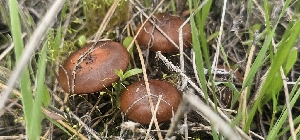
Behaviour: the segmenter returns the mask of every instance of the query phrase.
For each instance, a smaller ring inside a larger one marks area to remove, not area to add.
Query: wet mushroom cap
[[[144,26],[144,27],[140,32],[137,37],[137,40],[141,46],[146,47],[150,47],[148,48],[152,51],[160,51],[163,53],[172,53],[179,52],[179,49],[175,46],[158,30],[153,25],[150,21],[147,21]],[[185,22],[181,18],[176,16],[172,16],[168,14],[161,13],[159,14],[155,14],[153,19],[155,24],[166,33],[167,37],[168,35],[179,47],[179,30],[180,26]],[[190,25],[186,24],[183,28],[182,30],[183,40],[183,49],[185,49],[191,46],[192,38]],[[141,28],[142,24],[142,23],[137,27],[137,31]]]
[[[129,62],[129,55],[125,47],[118,42],[108,41],[99,41],[96,45],[91,53],[86,55],[86,56],[80,64],[76,61],[91,47],[93,43],[86,44],[84,47],[71,54],[64,63],[59,69],[59,81],[62,87],[65,91],[69,93],[80,94],[84,94],[93,93],[101,90],[106,87],[110,86],[114,82],[119,81],[119,78],[115,72],[115,70],[121,70],[125,71],[127,69]],[[72,92],[72,84],[73,86],[74,92]],[[75,75],[75,81],[74,78],[74,73]]]
[[[129,119],[136,122],[143,124],[149,124],[151,120],[152,116],[150,105],[148,99],[148,95],[146,91],[145,81],[140,81],[132,84],[125,89],[121,96],[120,103],[121,108],[124,113],[127,117]],[[155,108],[159,95],[162,95],[162,98],[160,102],[156,116],[158,122],[165,122],[170,120],[177,109],[182,97],[178,90],[170,83],[164,81],[154,80],[149,80],[150,92],[152,93],[151,98],[153,102],[154,108]]]

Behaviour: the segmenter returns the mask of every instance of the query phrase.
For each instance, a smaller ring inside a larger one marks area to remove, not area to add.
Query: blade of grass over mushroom
[[[276,62],[277,63],[272,63],[268,73],[264,81],[261,86],[261,88],[258,94],[259,96],[251,110],[250,109],[249,117],[248,119],[245,127],[245,131],[247,131],[250,129],[250,125],[255,114],[258,108],[259,110],[262,105],[261,102],[263,96],[267,91],[268,88],[272,82],[276,73],[280,70],[279,69],[282,65],[288,56],[289,53],[293,46],[294,46],[296,39],[298,39],[300,31],[300,19],[296,21],[290,29],[286,30],[286,31],[283,38],[280,42],[278,46],[278,50],[275,55],[274,58],[274,62]],[[258,57],[263,57],[259,55],[258,55]],[[273,31],[275,28],[271,31],[273,32]],[[250,71],[251,72],[252,68]]]
[[[47,43],[44,43],[43,48],[42,48],[38,63],[38,69],[36,79],[37,79],[37,83],[35,96],[33,108],[31,118],[34,122],[31,126],[29,130],[29,134],[30,134],[32,138],[37,139],[40,135],[41,131],[42,113],[41,108],[42,110],[42,105],[44,94],[45,86],[44,82],[45,78],[46,64],[47,50]]]
[[[198,39],[199,45],[194,46],[196,57],[196,61],[197,63],[197,59],[201,58],[201,62],[203,66],[203,67],[200,67],[196,64],[198,66],[198,70],[201,69],[198,73],[200,76],[201,74],[200,80],[203,81],[204,78],[205,80],[205,75],[203,74],[202,76],[202,69],[204,72],[204,65],[208,70],[208,74],[210,83],[212,84],[211,86],[213,98],[213,100],[216,106],[214,107],[217,107],[217,100],[214,83],[213,80],[213,76],[211,72],[211,66],[210,62],[209,49],[207,44],[207,40],[208,40],[205,33],[206,32],[204,29],[206,21],[207,18],[210,10],[211,4],[212,6],[212,1],[205,1],[201,4],[204,4],[200,12],[195,11],[195,24],[198,25],[198,29],[199,29],[197,33],[198,35]],[[195,5],[197,6],[199,2],[196,1],[198,0],[193,0],[193,5]],[[204,92],[206,96],[207,93],[207,89],[205,89],[203,88],[203,92]],[[199,55],[197,55],[196,51],[201,51]],[[205,85],[204,87],[207,87],[206,83],[204,82],[201,82]],[[204,60],[205,64],[202,63],[204,57]],[[205,96],[206,100],[207,102],[207,98]],[[203,79],[201,77],[204,76]],[[200,43],[199,41],[200,39]]]
[[[204,56],[208,69],[208,73],[211,77],[210,80],[212,80],[212,75],[210,71],[211,71],[210,66],[210,62],[208,54],[207,42],[206,37],[204,33],[204,23],[208,14],[210,8],[211,2],[207,2],[209,3],[206,3],[202,12],[202,17],[203,19],[200,18],[200,12],[196,12],[195,15],[195,20],[193,15],[194,14],[190,14],[190,18],[192,34],[192,40],[193,48],[195,53],[195,57],[198,74],[199,78],[201,82],[201,86],[205,96],[206,104],[209,104],[208,97],[207,85],[206,82],[204,70],[203,55],[202,51],[205,51],[204,52]],[[192,1],[193,0],[189,0],[189,9],[191,13],[194,5],[198,5],[196,0]],[[212,127],[214,140],[218,138],[217,134],[214,128]],[[217,109],[217,101],[215,94],[213,94],[213,97],[215,105],[215,109]],[[196,23],[194,22],[197,22],[199,27],[199,32],[197,29]],[[214,86],[212,86],[213,90],[214,92]],[[200,45],[202,47],[201,51]],[[214,83],[211,81],[212,85]],[[199,44],[202,43],[201,45]]]
[[[22,38],[22,34],[20,21],[18,13],[18,5],[16,0],[10,0],[9,3],[9,7],[11,22],[11,29],[14,46],[14,49],[16,60],[19,61],[22,53],[23,51],[24,46]],[[33,106],[33,102],[32,93],[30,86],[30,79],[28,69],[25,68],[23,71],[23,74],[20,79],[20,85],[22,96],[22,100],[24,116],[25,117],[27,132],[31,126],[31,125],[35,123],[34,120],[31,119],[31,110]],[[28,139],[33,139],[32,135],[28,135]],[[27,134],[29,133],[28,131]]]
[[[278,135],[279,131],[282,131],[280,132],[283,133],[285,132],[281,130],[283,125],[284,127],[284,122],[285,124],[288,116],[288,113],[285,105],[284,109],[283,109],[281,114],[277,121],[270,131],[266,140],[271,140],[275,139],[281,135],[281,134]],[[299,91],[298,86],[300,79],[299,77],[291,92],[290,93],[290,100],[291,98],[290,104],[291,108],[292,108],[298,99],[300,95],[300,89]],[[290,130],[288,125],[287,127],[288,129],[286,131]],[[294,96],[295,91],[296,93]],[[297,93],[296,91],[297,89]],[[296,123],[295,124],[296,126]]]
[[[204,66],[203,62],[202,53],[200,46],[200,42],[199,40],[198,33],[196,25],[194,18],[195,17],[191,14],[190,13],[190,18],[192,34],[192,41],[193,47],[195,54],[196,63],[198,74],[200,81],[202,81],[201,84],[202,89],[205,95],[206,102],[208,105],[208,99],[207,86],[205,80],[206,82],[204,71]],[[191,13],[193,8],[192,5],[192,0],[189,0],[189,5],[190,11]]]
[[[212,5],[212,1],[208,1],[203,7],[200,12],[196,13],[196,23],[197,23],[199,27],[198,27],[199,29],[198,34],[199,32],[199,37],[203,54],[205,61],[206,66],[209,72],[210,71],[211,71],[211,66],[209,57],[209,49],[207,43],[208,40],[206,36],[204,28],[205,26],[206,20],[210,11],[211,5]],[[194,5],[198,5],[197,4],[196,0],[194,0]],[[209,73],[210,79],[212,79],[212,75]]]

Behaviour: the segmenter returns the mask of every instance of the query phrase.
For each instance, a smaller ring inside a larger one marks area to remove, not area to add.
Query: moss
[[[99,27],[103,20],[109,9],[113,3],[113,1],[109,0],[85,0],[86,14],[85,13],[86,18],[86,22],[88,29],[87,37],[88,36],[90,36],[96,33]],[[106,28],[108,30],[112,29],[115,27],[120,26],[125,23],[128,20],[129,16],[128,12],[129,14],[128,1],[126,0],[121,0],[116,9]]]

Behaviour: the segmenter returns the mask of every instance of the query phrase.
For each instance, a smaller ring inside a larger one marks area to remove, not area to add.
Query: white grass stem
[[[212,65],[212,68],[216,68],[218,63],[218,59],[220,54],[220,49],[222,37],[223,31],[224,22],[226,10],[227,0],[224,0],[223,3],[224,3],[223,6],[222,14],[221,19],[220,31],[219,32],[217,46],[216,52],[214,58]],[[216,76],[216,75],[215,73],[214,76],[214,80]]]

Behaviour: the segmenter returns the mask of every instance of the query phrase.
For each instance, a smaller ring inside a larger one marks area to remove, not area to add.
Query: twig
[[[290,132],[293,140],[294,140],[298,139],[296,137],[294,125],[293,118],[290,105],[290,101],[288,89],[287,84],[287,80],[285,79],[287,79],[284,73],[282,66],[280,66],[280,72],[282,79],[284,88],[285,98],[286,105],[288,114],[288,119],[290,128]],[[272,39],[272,43],[274,47],[274,53],[278,52],[277,51],[276,45],[274,39]]]
[[[265,21],[265,26],[266,24],[265,13],[261,6],[260,6],[256,0],[252,0],[256,6],[257,6],[259,10],[262,15],[262,17],[263,17]]]
[[[85,129],[87,131],[91,134],[92,134],[92,135],[95,139],[99,140],[101,139],[97,136],[97,132],[96,132],[85,124],[85,123],[81,121],[82,120],[75,115],[75,114],[70,111],[69,114],[75,119],[80,123],[78,124],[81,124]]]
[[[241,108],[242,112],[242,117],[241,124],[242,128],[244,126],[247,119],[247,97],[248,87],[246,87],[242,92],[240,97],[241,99],[240,105],[239,105],[242,109]],[[250,49],[250,52],[248,58],[246,67],[244,76],[243,80],[243,84],[245,81],[247,76],[248,76],[252,62],[255,50],[255,46],[253,44]]]
[[[1,60],[13,49],[14,45],[12,42],[9,46],[9,47],[6,48],[0,55],[0,60]]]
[[[282,78],[284,89],[285,97],[285,101],[287,109],[288,115],[288,119],[290,128],[290,132],[293,140],[294,140],[298,139],[296,137],[294,125],[293,118],[290,105],[290,101],[288,89],[287,84],[286,77],[283,70],[282,65],[280,68],[280,73]]]
[[[155,109],[153,115],[151,119],[151,121],[149,125],[149,127],[146,134],[145,140],[147,140],[149,137],[150,132],[153,122],[156,117],[156,114],[158,110],[160,102],[162,98],[162,95],[159,95],[158,100],[156,104]]]
[[[71,127],[66,123],[61,120],[57,120],[58,124],[59,123],[70,131],[74,134],[79,136],[80,138],[80,139],[84,140],[88,140],[86,137],[79,133]]]
[[[221,21],[221,25],[219,30],[220,30],[219,32],[217,46],[216,52],[214,58],[212,65],[213,69],[215,67],[217,67],[219,55],[220,53],[220,49],[222,37],[223,31],[224,21],[226,10],[226,8],[227,0],[224,0],[223,8],[222,13]],[[214,75],[214,80],[216,76],[216,72]]]
[[[262,140],[265,140],[265,138],[251,131],[250,130],[250,134],[252,134],[252,135],[257,137],[258,138]]]
[[[171,121],[171,123],[167,133],[165,137],[165,139],[169,139],[176,130],[177,129],[177,125],[184,114],[189,112],[190,108],[189,104],[187,102],[183,101],[181,101],[175,114]]]
[[[27,139],[27,135],[20,134],[19,136],[0,136],[0,139],[3,140],[9,139],[10,140],[17,139],[15,140],[23,139]]]
[[[181,104],[181,107],[184,106],[188,107],[189,105],[194,108],[194,109],[199,111],[210,120],[210,121],[215,127],[217,129],[225,136],[229,139],[232,140],[236,140],[240,139],[240,138],[236,132],[234,131],[233,130],[229,124],[228,124],[223,120],[209,107],[201,100],[200,101],[199,97],[194,94],[194,89],[190,88],[188,88],[186,94],[183,94],[183,104]],[[173,134],[170,134],[170,132],[172,131],[168,131],[166,138],[167,138]],[[180,113],[182,114],[182,112],[179,112],[178,114]],[[178,116],[182,116],[183,115],[178,115]],[[177,111],[176,113],[177,115]],[[172,125],[174,125],[173,123]]]

